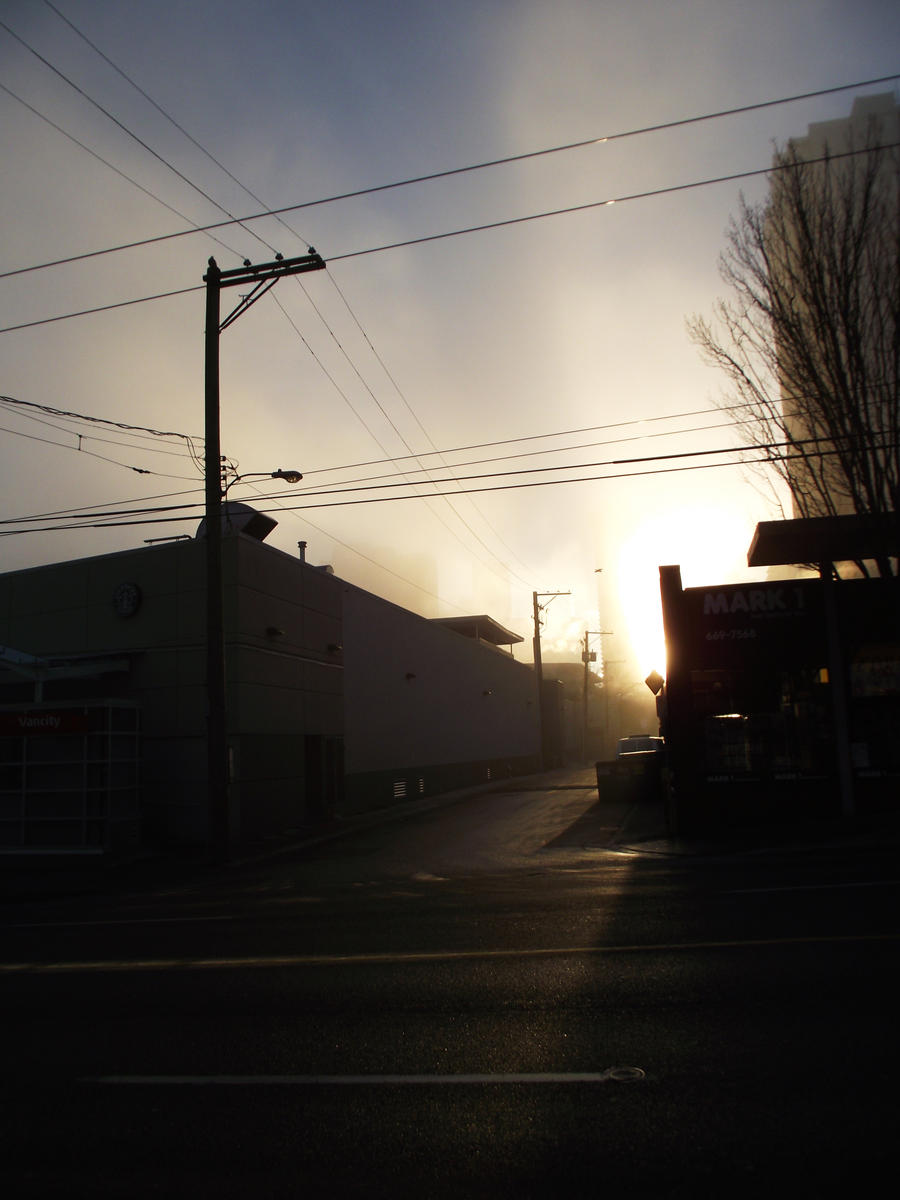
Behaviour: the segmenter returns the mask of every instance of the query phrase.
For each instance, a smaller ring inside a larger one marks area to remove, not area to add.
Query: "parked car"
[[[665,741],[663,737],[646,734],[636,734],[619,739],[617,743],[616,755],[617,759],[634,755],[641,755],[661,753],[665,751]]]

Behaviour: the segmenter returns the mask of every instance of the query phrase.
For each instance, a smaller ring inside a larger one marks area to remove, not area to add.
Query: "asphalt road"
[[[24,899],[4,904],[0,977],[4,1117],[0,1178],[6,1195],[120,1197],[369,1196],[747,1196],[794,1187],[813,1197],[875,1191],[893,1164],[895,1135],[897,902],[896,838],[857,837],[747,846],[679,848],[629,837],[647,815],[596,803],[595,790],[571,785],[477,795],[275,856],[204,873],[135,880],[102,894]]]

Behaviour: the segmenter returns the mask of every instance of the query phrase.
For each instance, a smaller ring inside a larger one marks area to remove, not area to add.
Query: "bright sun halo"
[[[752,533],[744,514],[727,508],[698,504],[667,511],[644,521],[623,545],[618,562],[619,597],[633,653],[643,674],[656,670],[664,674],[666,661],[659,587],[659,566],[667,563],[681,565],[683,582],[686,587],[729,582],[747,571],[746,552]]]

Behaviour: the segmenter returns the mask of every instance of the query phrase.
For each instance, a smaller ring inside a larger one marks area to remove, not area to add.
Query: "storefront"
[[[666,735],[674,786],[674,819],[682,829],[784,817],[847,815],[897,801],[900,786],[900,581],[896,577],[835,580],[829,569],[819,577],[683,590],[678,566],[659,568],[668,656],[665,710]],[[787,551],[792,554],[823,548],[800,542]],[[782,553],[755,539],[761,557]],[[807,522],[784,522],[799,539]],[[835,542],[833,562],[848,547]]]

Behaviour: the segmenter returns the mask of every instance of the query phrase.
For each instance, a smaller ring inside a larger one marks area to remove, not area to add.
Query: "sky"
[[[222,451],[240,480],[227,493],[278,517],[268,544],[332,567],[338,576],[428,617],[487,613],[525,639],[515,656],[530,662],[534,592],[541,593],[543,658],[579,660],[583,640],[626,676],[663,668],[657,567],[678,562],[686,587],[754,579],[745,557],[757,521],[779,519],[784,498],[736,462],[739,439],[721,405],[726,381],[705,364],[686,333],[686,318],[709,314],[723,290],[717,261],[741,192],[754,203],[766,196],[766,176],[684,187],[768,167],[773,149],[814,122],[848,115],[854,96],[892,90],[884,83],[625,137],[616,135],[892,75],[900,70],[900,8],[884,0],[688,0],[680,4],[594,0],[333,0],[327,5],[296,0],[155,0],[4,0],[0,8],[0,393],[20,404],[0,403],[3,571],[137,547],[154,538],[195,534],[201,513],[204,417],[204,275],[210,254],[223,270],[318,251],[327,268],[282,281],[220,335]],[[153,507],[162,521],[87,529],[78,513]],[[532,157],[399,187],[383,186],[528,154]],[[300,469],[303,483],[274,490],[267,472]],[[291,207],[292,211],[198,233],[196,227]],[[185,235],[96,256],[94,252],[176,233]],[[223,317],[238,298],[223,292]]]

